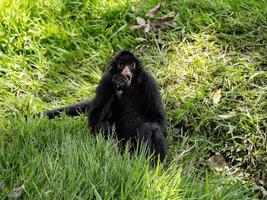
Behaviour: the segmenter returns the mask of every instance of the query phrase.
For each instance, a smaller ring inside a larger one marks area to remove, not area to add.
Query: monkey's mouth
[[[125,77],[127,81],[127,86],[129,87],[131,85],[132,77],[129,75],[125,75]]]

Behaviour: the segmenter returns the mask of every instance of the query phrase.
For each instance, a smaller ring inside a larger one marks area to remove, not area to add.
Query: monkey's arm
[[[60,116],[61,113],[64,112],[68,115],[71,116],[77,116],[87,112],[91,105],[91,101],[87,100],[88,101],[83,101],[78,103],[72,104],[68,106],[61,107],[54,109],[50,110],[46,110],[41,114],[48,116],[49,119],[52,119],[58,116]],[[42,115],[40,114],[39,114],[37,115]]]
[[[155,81],[153,77],[149,75],[146,71],[142,71],[138,80],[141,88],[142,88],[143,94],[142,92],[143,108],[145,113],[149,113],[149,117],[153,122],[153,120],[158,121],[163,121],[165,120],[165,116],[163,106],[160,95],[159,90]]]
[[[142,71],[139,77],[138,76],[139,80],[138,81],[143,92],[142,95],[142,103],[143,101],[142,111],[145,117],[149,123],[155,123],[159,125],[162,129],[163,135],[167,136],[165,120],[165,115],[161,98],[158,87],[153,77],[149,75],[146,71]]]
[[[148,142],[149,148],[151,152],[155,152],[153,159],[153,163],[157,160],[157,156],[160,155],[161,162],[163,161],[167,153],[167,139],[166,141],[167,133],[165,118],[165,115],[158,87],[153,77],[149,75],[146,71],[142,71],[140,74],[138,82],[139,82],[140,86],[143,90],[142,97],[142,101],[143,103],[141,107],[142,108],[142,112],[145,117],[145,122],[140,129],[140,133],[139,137],[143,139]]]
[[[92,130],[93,133],[97,133],[102,130],[106,136],[110,135],[112,129],[111,129],[113,121],[112,122],[113,114],[114,102],[116,94],[115,93],[115,89],[113,80],[113,75],[109,72],[107,72],[102,78],[96,90],[96,95],[92,102],[92,103],[89,109],[88,116],[88,121],[89,125]]]
[[[100,121],[104,121],[110,119],[112,112],[112,105],[114,97],[114,89],[111,80],[112,76],[108,71],[102,78],[96,90],[96,94],[94,99],[93,100],[90,108],[88,113],[89,115],[89,125],[91,121],[91,123],[94,124]]]

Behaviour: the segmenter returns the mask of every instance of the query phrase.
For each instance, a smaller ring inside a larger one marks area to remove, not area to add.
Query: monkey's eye
[[[122,64],[118,64],[118,69],[124,69],[125,66]]]
[[[135,67],[135,63],[131,63],[127,66],[131,69],[134,69]]]

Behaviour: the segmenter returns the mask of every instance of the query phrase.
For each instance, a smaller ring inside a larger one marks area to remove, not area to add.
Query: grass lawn
[[[161,1],[161,11],[154,17],[149,17],[145,14],[159,3],[154,0],[141,1],[133,0],[129,1],[123,0],[111,1],[97,0],[0,0],[0,199],[12,198],[11,190],[23,185],[26,189],[18,198],[25,199],[165,199],[260,199],[267,198],[267,71],[267,0],[177,0]],[[126,151],[122,156],[118,151],[115,140],[106,141],[100,136],[95,137],[89,133],[85,116],[73,118],[63,115],[61,119],[49,120],[45,118],[34,119],[32,115],[45,109],[57,107],[93,97],[95,89],[110,58],[115,52],[125,48],[129,49],[140,56],[146,69],[156,78],[164,103],[168,125],[168,156],[164,163],[152,168],[143,154],[132,158]],[[142,29],[131,30],[138,17],[151,21],[177,14],[175,22],[162,29],[146,32]],[[214,168],[216,156],[225,160],[224,164]]]

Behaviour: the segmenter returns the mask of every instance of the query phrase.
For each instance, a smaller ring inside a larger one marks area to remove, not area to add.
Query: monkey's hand
[[[113,76],[111,81],[114,86],[116,90],[121,90],[127,87],[127,79],[121,75],[120,74],[117,74],[113,75]]]

